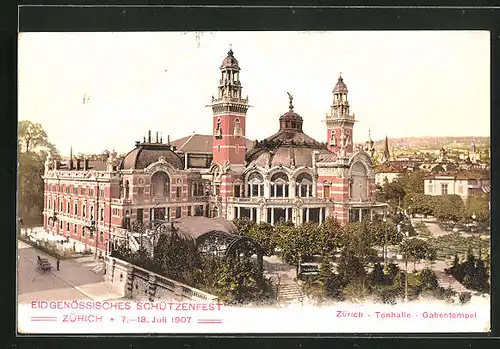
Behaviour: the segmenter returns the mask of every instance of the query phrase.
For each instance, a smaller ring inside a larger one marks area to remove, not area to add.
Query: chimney
[[[162,143],[162,133],[160,133],[160,143]]]
[[[168,135],[167,138],[167,144],[170,145],[170,135]]]
[[[148,133],[148,143],[151,143],[151,130],[149,130]]]
[[[156,143],[159,143],[159,134],[157,130],[156,135]]]
[[[54,170],[60,169],[59,168],[59,161],[58,160],[54,160]]]
[[[76,160],[76,170],[80,170],[81,168],[81,160],[82,159],[78,158]]]
[[[83,169],[86,170],[90,169],[89,168],[89,159],[87,158],[85,158],[84,161]]]
[[[74,169],[73,167],[73,163],[72,159],[68,159],[67,162],[67,166],[68,170],[72,170]]]

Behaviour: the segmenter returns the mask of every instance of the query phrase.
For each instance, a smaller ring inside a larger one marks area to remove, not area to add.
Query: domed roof
[[[120,164],[120,169],[128,170],[131,169],[144,169],[153,163],[157,162],[161,156],[165,159],[165,161],[177,169],[183,169],[184,165],[181,159],[171,148],[171,146],[160,143],[137,143],[136,148],[129,152],[123,159]]]
[[[336,84],[334,88],[333,93],[339,92],[343,92],[347,93],[348,91],[347,87],[343,81],[343,79],[341,75],[340,75]]]
[[[227,56],[223,61],[220,67],[220,69],[224,69],[229,68],[237,70],[241,70],[240,69],[238,62],[234,56],[233,53],[232,49],[230,49]]]
[[[326,148],[316,147],[282,145],[272,150],[268,150],[266,149],[256,154],[251,158],[248,166],[272,167],[279,166],[287,167],[288,168],[293,166],[296,167],[303,166],[312,167],[313,163],[312,159],[315,152],[318,152],[317,161],[328,158],[329,161],[333,161],[337,157]]]

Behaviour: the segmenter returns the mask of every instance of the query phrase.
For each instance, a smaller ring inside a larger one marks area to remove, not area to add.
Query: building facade
[[[446,195],[453,195],[451,194],[459,195],[465,202],[468,196],[474,193],[489,193],[490,182],[488,173],[484,172],[456,171],[458,172],[444,173],[438,173],[427,177],[424,181],[424,194],[433,196]]]
[[[272,224],[282,221],[290,221],[296,224],[307,222],[322,222],[328,217],[334,217],[343,223],[369,218],[386,206],[375,202],[375,175],[372,159],[374,142],[368,142],[366,147],[353,147],[354,115],[350,111],[347,88],[341,76],[334,88],[330,113],[325,116],[326,140],[320,143],[302,132],[303,118],[294,111],[293,97],[290,93],[288,110],[277,121],[279,127],[276,133],[261,141],[252,142],[246,137],[247,125],[248,97],[243,97],[239,63],[230,49],[219,68],[221,75],[217,88],[217,97],[212,97],[213,130],[211,135],[191,135],[176,141],[163,143],[162,137],[153,138],[151,132],[121,159],[113,152],[99,161],[70,158],[66,164],[47,159],[44,176],[45,188],[44,226],[46,231],[64,235],[76,243],[101,250],[108,250],[130,230],[132,222],[139,221],[151,229],[156,221],[171,221],[180,217],[195,216],[222,217],[227,219],[244,218]]]

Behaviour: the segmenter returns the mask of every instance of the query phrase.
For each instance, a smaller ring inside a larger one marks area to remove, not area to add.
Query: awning
[[[490,193],[491,189],[491,186],[482,186],[481,188],[484,193]]]

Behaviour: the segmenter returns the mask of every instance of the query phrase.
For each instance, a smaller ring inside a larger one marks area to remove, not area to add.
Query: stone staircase
[[[82,257],[78,259],[78,263],[79,262],[83,265],[88,268],[93,272],[100,275],[104,275],[105,271],[105,265],[103,260],[97,259],[96,260],[94,256],[90,256],[86,257]]]
[[[287,282],[285,283],[281,283],[278,287],[278,302],[287,304],[294,303],[300,303],[304,296],[302,290],[301,286],[295,282]]]

